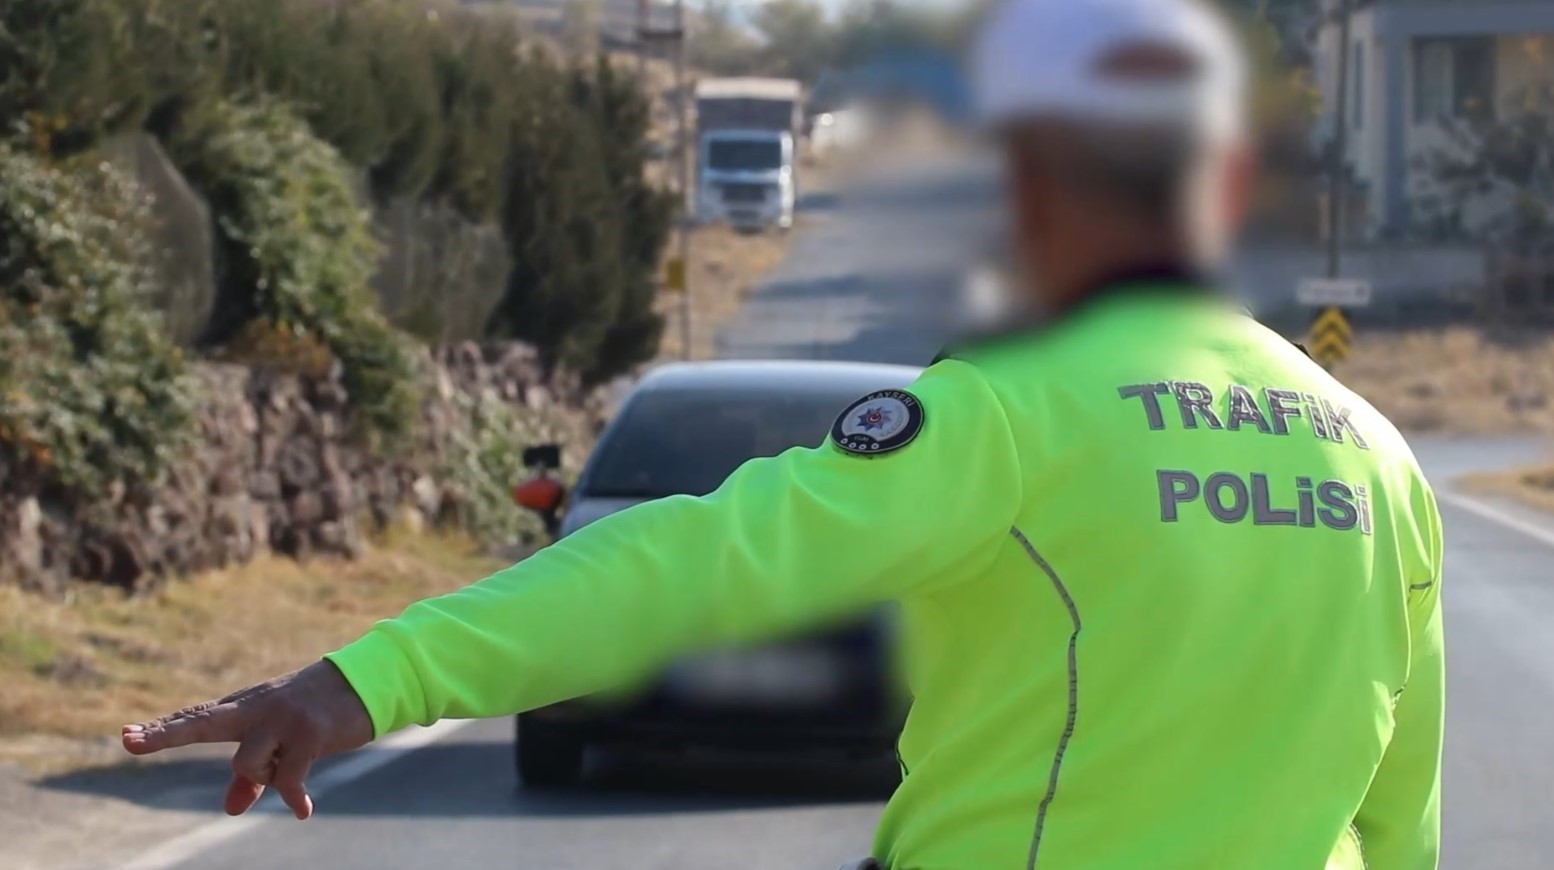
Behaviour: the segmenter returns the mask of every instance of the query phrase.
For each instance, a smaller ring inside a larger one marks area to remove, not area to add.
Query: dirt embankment
[[[105,867],[184,830],[210,808],[208,791],[221,785],[228,747],[202,747],[137,760],[124,754],[117,737],[120,724],[162,714],[306,664],[357,636],[379,618],[394,614],[415,600],[450,591],[500,567],[467,540],[403,533],[379,539],[356,561],[330,557],[301,562],[267,555],[239,567],[206,573],[132,597],[100,584],[76,584],[69,596],[55,599],[0,586],[0,864],[8,868]]]
[[[117,745],[118,726],[216,696],[236,687],[299,667],[359,635],[374,622],[421,598],[449,591],[491,572],[500,563],[481,555],[471,542],[450,537],[399,533],[380,538],[358,559],[322,558],[300,562],[280,556],[265,556],[233,568],[209,572],[132,597],[100,584],[77,583],[64,597],[51,598],[0,585],[0,766],[17,765],[30,774],[125,759]]]
[[[1554,464],[1542,466],[1503,472],[1468,475],[1456,482],[1461,488],[1469,492],[1508,497],[1527,506],[1554,514]]]
[[[723,226],[706,226],[692,230],[688,274],[691,329],[691,359],[707,359],[712,355],[716,330],[736,313],[744,299],[766,274],[780,262],[787,248],[787,238],[775,232],[760,234],[741,234]],[[679,293],[660,293],[657,309],[666,321],[660,357],[665,360],[685,359],[682,319],[686,298]]]
[[[1546,332],[1493,336],[1470,326],[1442,330],[1389,334],[1362,333],[1356,337],[1354,356],[1334,370],[1339,378],[1370,401],[1407,433],[1439,435],[1547,435],[1554,456],[1554,336]],[[1536,508],[1554,511],[1554,463],[1542,466],[1470,477],[1456,483],[1472,491],[1508,497]]]
[[[1407,432],[1450,434],[1550,433],[1554,437],[1554,336],[1543,334],[1492,338],[1474,327],[1457,327],[1435,331],[1414,331],[1400,334],[1362,333],[1356,337],[1353,357],[1337,366],[1335,374]]]

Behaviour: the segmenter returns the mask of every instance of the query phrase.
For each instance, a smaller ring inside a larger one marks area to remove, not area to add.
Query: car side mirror
[[[522,462],[525,467],[532,469],[537,469],[555,470],[560,468],[561,464],[560,446],[556,444],[546,444],[526,448],[522,455]]]
[[[514,487],[512,494],[514,502],[520,506],[545,516],[553,516],[560,507],[566,493],[565,486],[558,481],[548,477],[537,477]]]

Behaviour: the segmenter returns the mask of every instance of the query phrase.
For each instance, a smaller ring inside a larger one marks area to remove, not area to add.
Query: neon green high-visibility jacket
[[[909,390],[867,397],[846,412],[826,444],[744,464],[715,494],[655,501],[594,523],[510,569],[456,593],[418,603],[331,656],[365,703],[379,736],[412,723],[512,713],[626,684],[697,648],[764,637],[886,600],[900,600],[912,707],[899,747],[905,775],[878,828],[875,855],[891,870],[1222,868],[1419,870],[1436,866],[1444,679],[1439,589],[1442,541],[1435,501],[1405,441],[1381,415],[1284,340],[1216,298],[1180,285],[1121,282],[1037,332],[987,343],[931,365]]]

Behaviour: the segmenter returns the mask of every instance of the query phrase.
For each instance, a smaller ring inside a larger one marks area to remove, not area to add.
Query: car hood
[[[567,508],[559,533],[563,537],[597,520],[649,500],[640,498],[617,498],[585,497],[574,502]]]

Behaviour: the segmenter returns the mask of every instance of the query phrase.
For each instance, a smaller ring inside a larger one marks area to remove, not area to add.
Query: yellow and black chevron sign
[[[1321,310],[1312,323],[1308,349],[1313,359],[1326,367],[1331,367],[1334,363],[1348,358],[1353,336],[1351,327],[1342,311],[1334,306]]]

